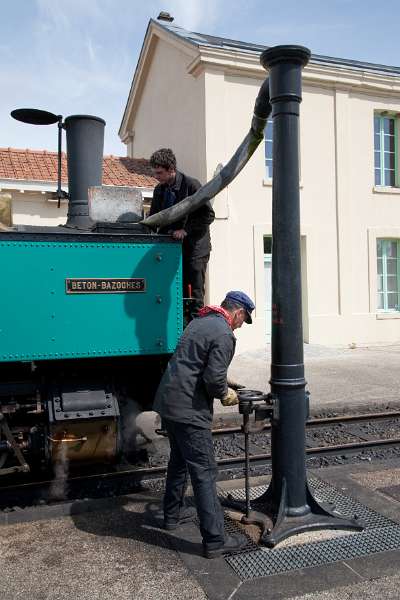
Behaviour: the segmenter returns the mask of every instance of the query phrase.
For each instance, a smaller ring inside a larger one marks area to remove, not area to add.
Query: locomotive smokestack
[[[88,187],[93,186],[102,186],[104,134],[105,121],[99,117],[87,115],[72,115],[65,119],[64,126],[66,133],[68,164],[69,202],[67,221],[66,226],[81,229],[89,229],[92,224],[88,211]]]

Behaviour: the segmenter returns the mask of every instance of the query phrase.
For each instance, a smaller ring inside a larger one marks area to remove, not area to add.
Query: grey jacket
[[[209,256],[211,250],[211,246],[209,226],[214,220],[215,214],[209,201],[208,202],[190,214],[181,221],[173,223],[165,227],[158,230],[158,233],[168,233],[172,230],[185,229],[187,235],[184,239],[182,248],[184,257],[188,260]],[[198,180],[190,177],[177,170],[175,183],[171,188],[175,196],[175,204],[187,197],[193,195],[201,186]],[[150,216],[159,212],[164,208],[164,197],[167,186],[166,184],[159,184],[154,188],[153,197],[150,209]]]
[[[172,357],[163,376],[156,394],[153,409],[166,419],[205,428],[210,428],[212,424],[213,408],[213,398],[221,398],[227,393],[227,370],[235,352],[236,338],[224,317],[216,312],[208,315],[192,320],[186,328]]]

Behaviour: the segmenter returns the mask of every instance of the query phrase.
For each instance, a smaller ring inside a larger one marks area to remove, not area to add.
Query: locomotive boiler
[[[167,360],[174,350],[183,327],[181,244],[138,223],[143,216],[137,201],[132,211],[126,211],[126,202],[114,220],[93,218],[93,214],[107,215],[115,210],[113,189],[107,185],[106,194],[101,194],[104,128],[106,122],[95,116],[76,115],[65,118],[32,109],[20,109],[12,115],[25,122],[42,125],[59,122],[59,167],[61,163],[61,131],[66,131],[68,164],[69,204],[67,225],[55,227],[19,226],[0,232],[0,477],[51,467],[59,458],[77,464],[114,461],[123,453],[129,459],[135,452],[135,418],[138,412],[149,408]],[[64,197],[59,169],[58,198]],[[89,194],[93,204],[93,211],[89,206]]]

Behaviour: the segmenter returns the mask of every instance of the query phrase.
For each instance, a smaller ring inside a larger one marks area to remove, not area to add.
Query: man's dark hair
[[[168,148],[161,148],[153,153],[150,158],[150,164],[152,168],[160,167],[169,170],[169,169],[176,170],[176,158],[172,150]]]
[[[228,311],[232,311],[236,310],[240,308],[242,309],[245,308],[241,305],[234,302],[229,299],[225,299],[221,304],[221,307]]]

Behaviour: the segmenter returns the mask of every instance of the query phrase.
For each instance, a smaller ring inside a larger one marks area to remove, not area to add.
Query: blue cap
[[[245,322],[251,325],[252,321],[251,314],[255,307],[253,302],[244,292],[240,291],[229,291],[226,295],[225,300],[229,300],[243,307],[246,311],[246,315]]]

